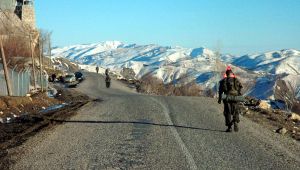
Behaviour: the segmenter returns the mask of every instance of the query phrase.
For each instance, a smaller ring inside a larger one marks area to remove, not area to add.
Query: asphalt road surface
[[[76,89],[95,99],[100,99],[104,101],[96,100],[86,105],[69,121],[52,129],[41,133],[32,138],[19,148],[21,155],[12,169],[92,169],[149,169],[160,170],[177,169],[181,170],[188,169],[293,169],[300,169],[300,146],[298,142],[263,128],[259,125],[250,121],[245,118],[241,118],[240,129],[238,133],[226,133],[222,111],[222,105],[218,105],[214,99],[195,97],[173,97],[151,96],[138,94],[121,83],[113,80],[111,89],[106,89],[103,77],[92,73],[87,73],[87,79]]]

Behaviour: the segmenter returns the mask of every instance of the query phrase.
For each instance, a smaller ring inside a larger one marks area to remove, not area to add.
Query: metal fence
[[[31,71],[29,68],[27,69],[16,70],[16,66],[14,69],[10,69],[9,71],[9,75],[11,80],[12,90],[12,95],[15,96],[25,96],[30,90],[30,77]]]
[[[9,69],[9,74],[11,82],[12,91],[12,95],[15,96],[24,96],[34,89],[34,79],[31,68],[19,69],[16,67],[12,69]],[[40,71],[36,71],[36,80],[37,88],[41,88],[42,87],[45,89],[49,88],[48,87],[48,76],[47,74],[43,72],[41,77]],[[2,67],[2,64],[0,64],[0,96],[6,96],[8,95],[6,83],[4,75],[4,71]]]
[[[48,88],[48,75],[47,73],[42,71],[42,75],[40,71],[41,70],[36,70],[36,74],[37,88],[41,88],[46,89]],[[31,73],[32,78],[31,76],[31,80],[34,80],[33,76]]]

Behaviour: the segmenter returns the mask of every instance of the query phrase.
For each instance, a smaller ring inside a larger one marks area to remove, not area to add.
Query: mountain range
[[[221,54],[216,51],[201,47],[192,49],[193,48],[163,46],[152,44],[147,45],[127,44],[117,41],[108,41],[106,42],[82,45],[74,45],[61,48],[53,48],[52,53],[54,58],[65,58],[73,62],[79,63],[84,68],[94,71],[97,65],[103,68],[108,68],[118,74],[120,74],[123,68],[130,68],[136,73],[135,77],[138,79],[147,74],[150,74],[168,83],[187,84],[185,83],[195,82],[206,88],[215,88],[218,82],[221,78],[228,64],[233,68],[233,72],[240,78],[245,87],[247,94],[263,99],[270,99],[274,98],[274,91],[277,79],[283,79],[292,82],[296,86],[300,87],[300,51],[293,49],[288,49],[268,52],[260,54],[249,54],[241,56],[236,56],[228,54]]]

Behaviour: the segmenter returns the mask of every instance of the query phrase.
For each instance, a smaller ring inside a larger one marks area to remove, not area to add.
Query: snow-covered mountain
[[[167,47],[156,45],[146,45],[126,44],[116,41],[103,42],[105,43],[85,45],[77,45],[61,48],[57,48],[52,51],[54,57],[63,57],[73,61],[75,61],[85,65],[90,65],[94,66],[98,65],[105,68],[109,68],[114,71],[119,72],[124,68],[132,68],[136,74],[136,77],[139,78],[146,74],[150,73],[155,76],[161,79],[166,83],[178,80],[183,77],[190,78],[188,82],[195,80],[199,83],[207,83],[207,81],[215,76],[215,72],[219,72],[216,67],[216,53],[206,48],[198,48],[194,49],[179,47]],[[233,58],[229,55],[223,55],[220,60],[229,61]],[[221,61],[219,65],[225,66]]]
[[[263,54],[247,55],[242,56],[233,61],[233,64],[255,71],[260,72],[265,72],[273,74],[281,74],[283,73],[295,75],[300,75],[300,51],[294,50],[283,50],[279,51],[275,51],[269,52]]]
[[[161,79],[166,83],[183,83],[196,82],[205,87],[214,87],[224,72],[226,66],[230,64],[236,74],[246,86],[249,95],[256,96],[263,99],[272,97],[274,92],[274,87],[279,74],[282,78],[283,72],[288,79],[287,75],[292,75],[300,80],[299,74],[300,70],[300,51],[294,50],[285,50],[269,52],[263,54],[245,55],[240,57],[231,55],[219,55],[213,51],[203,47],[193,49],[189,48],[160,46],[152,44],[148,45],[127,44],[117,41],[108,41],[106,42],[84,45],[75,45],[62,48],[57,48],[52,50],[53,56],[66,58],[72,61],[82,64],[85,69],[94,70],[97,65],[103,68],[109,68],[118,74],[125,68],[132,68],[136,75],[136,78],[140,78],[146,74],[150,74]]]

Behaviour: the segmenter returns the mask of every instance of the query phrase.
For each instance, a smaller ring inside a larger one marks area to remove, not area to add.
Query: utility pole
[[[44,63],[44,52],[43,54],[44,50],[44,45],[43,42],[41,47],[42,49],[41,53],[42,52],[41,56],[42,68],[43,70],[45,68]],[[47,88],[46,84],[45,87],[46,88]],[[47,79],[46,81],[48,81]]]
[[[36,86],[36,75],[35,68],[34,53],[33,42],[32,38],[32,34],[28,35],[30,36],[30,46],[31,52],[32,64],[33,70],[34,84],[34,89],[38,88]]]
[[[2,37],[0,37],[0,47],[1,53],[0,53],[1,55],[3,66],[5,78],[7,87],[8,96],[12,96],[12,92],[11,83],[8,73],[7,62],[6,64],[6,59],[5,55],[2,41]]]
[[[215,73],[214,77],[216,85],[215,84],[215,89],[214,89],[216,93],[215,92],[215,97],[218,97],[219,86],[220,76],[221,78],[220,73],[221,75],[220,70],[222,69],[221,66],[222,64],[220,60],[221,55],[219,47],[218,48],[215,53],[214,55],[215,59],[215,65],[214,70],[215,68],[214,73],[215,71],[214,75]]]
[[[50,64],[49,62],[51,69],[52,67],[52,58],[51,45],[51,34],[49,31],[48,36],[48,42],[49,40],[48,45],[48,51],[50,60]]]
[[[41,37],[39,42],[40,46],[40,52],[39,56],[40,70],[40,75],[41,89],[42,93],[44,90],[43,82],[43,78],[42,75],[43,77],[42,71],[43,73],[43,65],[42,60],[43,48],[43,44],[41,39]]]

